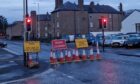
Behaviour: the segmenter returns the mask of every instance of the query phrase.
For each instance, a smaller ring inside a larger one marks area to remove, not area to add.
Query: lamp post
[[[40,36],[40,26],[39,17],[37,17],[37,22],[36,29],[37,27],[36,32],[37,35],[36,35],[39,40]],[[39,11],[40,7],[39,2],[35,2],[34,4],[37,4],[37,9],[39,15],[40,11],[40,9]]]

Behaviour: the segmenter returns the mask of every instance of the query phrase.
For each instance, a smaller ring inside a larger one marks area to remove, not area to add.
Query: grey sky
[[[10,23],[17,20],[22,20],[23,14],[23,0],[0,0],[0,15],[2,15],[6,17]],[[140,0],[84,0],[85,2],[83,3],[88,4],[91,2],[89,1],[94,1],[96,3],[108,5],[110,5],[117,9],[118,9],[118,6],[120,2],[122,2],[124,6],[124,10],[135,9],[140,9]],[[32,10],[37,10],[37,3],[39,3],[39,12],[42,13],[46,13],[47,11],[50,12],[54,9],[54,3],[55,5],[54,1],[56,0],[28,0],[29,2],[29,9]],[[67,1],[76,2],[77,4],[77,0],[64,0],[65,2]]]

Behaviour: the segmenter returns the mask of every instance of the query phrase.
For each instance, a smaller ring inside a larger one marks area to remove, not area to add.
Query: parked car
[[[5,42],[0,42],[0,47],[2,48],[7,47],[7,43]]]
[[[140,37],[138,36],[136,37],[130,37],[126,40],[128,41],[125,41],[124,46],[127,48],[136,47],[140,47]]]
[[[119,47],[124,46],[124,42],[128,39],[123,36],[119,35],[120,36],[114,36],[112,37],[111,46],[114,47]]]
[[[66,40],[66,42],[69,42],[69,35],[64,35],[60,38]]]
[[[86,34],[86,36],[85,36],[87,40],[89,45],[94,45],[95,43],[95,38],[93,34],[91,32],[90,34]]]
[[[105,35],[104,38],[105,38],[104,41],[104,45],[106,46],[110,46],[112,41],[112,35]],[[96,38],[99,43],[99,45],[101,45],[102,47],[103,43],[103,38],[102,40],[103,36],[101,35],[97,35]]]

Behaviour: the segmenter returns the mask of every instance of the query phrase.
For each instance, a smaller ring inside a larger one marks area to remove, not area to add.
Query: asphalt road
[[[41,47],[42,51],[38,54],[40,55],[40,60],[44,62],[44,63],[40,64],[44,66],[41,67],[46,67],[42,70],[34,70],[32,71],[34,72],[39,71],[39,73],[29,73],[33,70],[31,70],[26,69],[19,67],[20,69],[18,70],[23,72],[22,73],[24,73],[28,71],[29,71],[27,74],[31,74],[33,75],[25,76],[21,75],[22,76],[24,76],[21,79],[17,78],[21,76],[16,76],[14,77],[12,73],[0,77],[1,80],[5,79],[5,81],[1,81],[5,84],[139,84],[140,82],[140,66],[139,68],[140,62],[139,63],[140,58],[137,56],[133,56],[133,54],[135,54],[136,52],[139,56],[140,49],[129,49],[129,50],[122,48],[106,48],[106,52],[102,53],[102,55],[103,59],[99,61],[95,60],[96,61],[88,61],[76,63],[75,62],[55,65],[49,66],[51,65],[47,65],[48,63],[50,48],[50,46],[45,44],[42,44]],[[22,53],[22,42],[13,42],[9,41],[8,43],[8,47],[5,49],[3,50],[10,50],[18,56],[20,56]],[[132,55],[128,56],[124,55],[120,55],[120,53],[124,53],[125,51],[126,55],[128,53],[132,54]],[[14,79],[15,80],[7,80],[6,82],[6,77],[13,77]],[[11,69],[12,70],[8,69],[10,71],[14,71],[14,69],[12,66]],[[20,75],[20,74],[21,72],[16,71],[18,75]],[[96,54],[96,52],[93,53]],[[3,73],[2,70],[1,73]],[[2,63],[1,66],[3,65]]]
[[[134,57],[129,57],[118,55],[107,53],[102,53],[103,59],[99,61],[96,60],[92,62],[90,61],[75,63],[68,63],[60,65],[61,64],[54,66],[45,72],[41,73],[42,74],[35,75],[29,78],[8,82],[8,84],[139,84],[140,82],[140,66],[139,68],[140,63],[140,61],[139,63],[140,58]]]

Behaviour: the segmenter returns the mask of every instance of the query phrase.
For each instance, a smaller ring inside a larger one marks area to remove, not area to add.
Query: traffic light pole
[[[103,45],[102,43],[103,53],[105,50],[105,44],[104,46],[105,41],[104,28],[103,26],[102,29],[102,39],[103,43],[102,41]]]
[[[23,6],[24,20],[24,42],[29,40],[29,33],[27,32],[27,28],[26,17],[30,16],[28,14],[28,1],[27,0],[23,0]],[[23,57],[24,61],[22,62],[24,62],[24,66],[27,67],[28,67],[29,54],[24,51],[24,44],[23,47],[23,51],[24,59]]]

